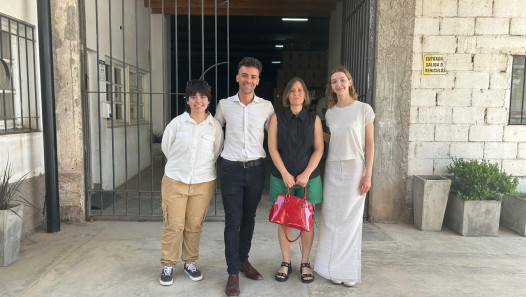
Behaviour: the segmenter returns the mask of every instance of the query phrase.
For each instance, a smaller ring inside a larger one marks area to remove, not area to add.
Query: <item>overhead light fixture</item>
[[[277,44],[276,43],[275,48],[282,48],[285,46],[282,44]]]
[[[281,61],[273,61],[270,63],[275,64],[281,64]]]
[[[308,18],[282,18],[282,21],[287,21],[302,22],[307,22],[308,20]]]

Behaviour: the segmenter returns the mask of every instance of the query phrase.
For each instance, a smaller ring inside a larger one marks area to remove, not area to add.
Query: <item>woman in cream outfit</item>
[[[351,287],[361,282],[361,255],[362,225],[365,195],[370,188],[374,155],[374,133],[373,122],[375,115],[370,105],[357,100],[358,96],[355,91],[351,75],[346,68],[340,66],[331,73],[329,82],[327,86],[328,110],[326,114],[326,122],[331,134],[324,134],[324,140],[329,143],[329,148],[324,175],[323,194],[324,200],[322,205],[319,241],[314,270],[321,276],[337,284],[342,284]]]

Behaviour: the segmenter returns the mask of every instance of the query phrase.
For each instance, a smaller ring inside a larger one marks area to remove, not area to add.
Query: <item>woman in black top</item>
[[[318,166],[323,153],[323,134],[321,122],[318,116],[307,111],[310,102],[306,86],[302,78],[293,78],[288,82],[283,94],[283,104],[286,108],[271,117],[268,130],[268,148],[273,161],[270,180],[270,199],[272,203],[278,195],[287,193],[287,188],[290,188],[290,195],[302,197],[304,193],[304,187],[307,187],[307,198],[311,203],[316,204],[322,202],[322,189],[320,173]],[[291,237],[292,229],[279,224],[278,231],[278,236],[283,259],[279,270],[275,276],[276,281],[285,282],[292,270],[290,255],[290,243],[285,236]],[[314,234],[313,229],[309,232],[303,231],[301,235],[301,251],[302,255],[300,271],[302,283],[311,283],[314,279],[309,260]]]

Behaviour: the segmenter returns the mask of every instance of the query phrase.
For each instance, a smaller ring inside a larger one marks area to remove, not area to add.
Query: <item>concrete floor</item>
[[[301,283],[298,276],[299,246],[294,243],[292,256],[293,272],[288,282],[278,283],[272,278],[281,260],[276,234],[277,226],[267,221],[265,216],[267,203],[263,202],[258,214],[250,261],[264,276],[264,280],[254,281],[240,275],[241,296],[476,296],[526,296],[526,238],[501,228],[499,237],[461,237],[446,229],[440,232],[421,232],[411,225],[401,224],[364,224],[362,283],[353,288],[336,285],[316,275],[314,283],[308,285]],[[0,267],[0,295],[4,297],[13,296],[171,296],[224,296],[224,288],[227,277],[225,261],[223,255],[223,221],[212,220],[205,222],[201,243],[201,257],[197,264],[205,276],[201,282],[193,282],[184,274],[180,262],[175,268],[173,285],[169,287],[160,286],[158,280],[161,269],[159,262],[162,222],[143,222],[97,221],[84,224],[63,224],[61,232],[53,234],[37,231],[27,237],[22,243],[19,260],[6,267]]]

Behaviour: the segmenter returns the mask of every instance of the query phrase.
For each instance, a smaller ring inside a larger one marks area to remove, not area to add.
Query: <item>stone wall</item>
[[[508,125],[512,62],[513,55],[526,55],[526,0],[416,0],[411,89],[408,165],[408,176],[423,174],[444,174],[453,157],[469,159],[484,159],[497,164],[508,173],[521,177],[521,189],[526,190],[526,125]],[[446,75],[424,76],[422,74],[422,53],[445,54]],[[408,189],[412,188],[409,181]]]
[[[51,0],[52,42],[54,66],[54,79],[58,159],[60,214],[62,220],[85,221],[85,196],[83,138],[83,113],[81,95],[81,45],[79,0]]]

